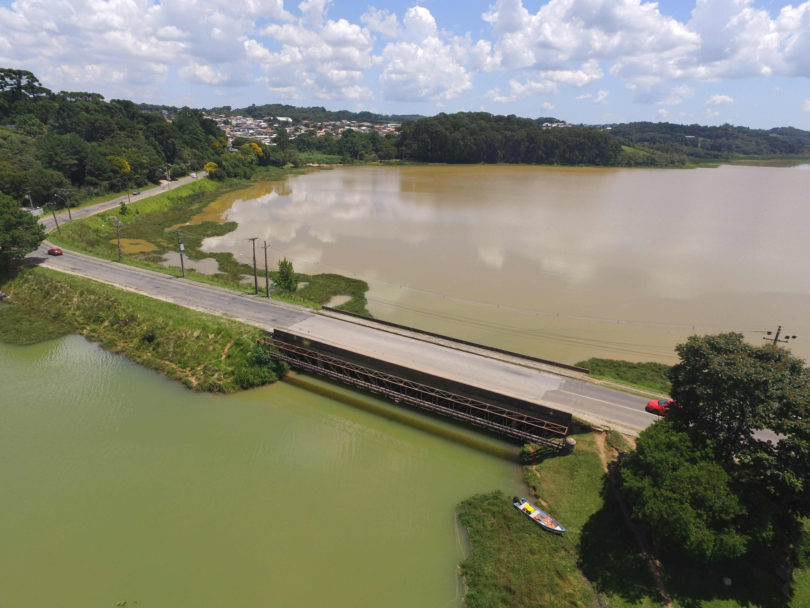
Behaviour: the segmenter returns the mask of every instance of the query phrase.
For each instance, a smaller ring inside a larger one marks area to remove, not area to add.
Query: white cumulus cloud
[[[325,0],[66,0],[5,0],[0,8],[0,65],[32,70],[48,88],[98,91],[109,95],[160,101],[160,91],[175,82],[190,83],[188,96],[200,90],[221,91],[263,82],[274,100],[351,99],[358,108],[371,99],[432,104],[440,108],[459,98],[466,107],[477,107],[487,100],[506,104],[537,97],[536,107],[549,96],[574,89],[593,88],[576,98],[609,105],[616,97],[603,92],[622,84],[632,90],[635,103],[678,106],[688,101],[700,84],[739,78],[810,78],[810,0],[779,0],[765,5],[764,0],[689,0],[689,17],[682,21],[665,14],[669,3],[640,0],[494,0],[483,14],[472,12],[478,23],[459,18],[442,21],[430,3],[413,0],[405,4],[379,0],[347,11],[348,3]],[[740,110],[749,100],[716,93],[705,100],[705,107],[713,110],[731,103]],[[471,14],[468,6],[459,4],[457,10]]]
[[[406,12],[403,22],[403,35],[401,41],[388,43],[382,51],[383,71],[379,79],[385,99],[412,101],[430,100],[440,102],[454,98],[472,86],[472,77],[458,59],[464,55],[463,41],[446,41],[441,38],[433,16],[425,7],[413,7]]]
[[[333,20],[315,19],[317,10],[325,11],[325,3],[312,2],[307,7],[305,18],[293,23],[272,23],[261,31],[261,35],[282,46],[278,51],[272,52],[257,39],[250,39],[245,42],[245,48],[251,60],[257,63],[263,74],[264,83],[275,93],[289,99],[297,99],[308,96],[324,99],[336,98],[351,99],[371,99],[372,92],[362,84],[365,72],[372,64],[373,38],[369,30],[344,19]]]
[[[727,95],[715,94],[709,98],[706,102],[707,105],[726,105],[734,103],[734,99]]]

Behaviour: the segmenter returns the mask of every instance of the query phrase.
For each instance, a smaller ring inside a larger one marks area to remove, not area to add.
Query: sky
[[[434,115],[440,112],[479,111],[528,117],[553,117],[575,124],[602,124],[645,120],[708,125],[730,124],[755,128],[790,126],[810,130],[810,1],[790,3],[771,0],[363,0],[0,0],[0,67],[30,70],[49,90],[97,92],[109,99],[201,108],[276,103],[392,114]]]

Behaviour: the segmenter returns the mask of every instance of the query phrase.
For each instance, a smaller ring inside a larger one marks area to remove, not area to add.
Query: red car
[[[663,399],[661,400],[650,400],[644,409],[648,412],[662,416],[667,414],[670,408],[677,404],[673,399]]]
[[[48,249],[47,254],[48,252],[48,255],[58,256],[63,255],[63,251],[59,248],[55,247]]]

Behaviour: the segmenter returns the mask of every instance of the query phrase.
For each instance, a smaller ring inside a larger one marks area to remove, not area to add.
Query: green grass
[[[236,228],[236,223],[207,221],[191,224],[190,220],[223,194],[247,187],[250,183],[239,179],[219,183],[204,178],[125,206],[127,211],[123,215],[120,208],[62,225],[61,234],[51,232],[48,237],[54,244],[83,253],[110,260],[118,260],[118,249],[114,222],[115,217],[122,222],[120,233],[124,243],[123,263],[174,276],[181,276],[181,268],[161,265],[164,254],[177,252],[178,246],[175,230],[180,230],[186,259],[197,260],[214,257],[218,265],[218,272],[209,275],[187,269],[185,278],[246,293],[254,293],[253,281],[243,282],[244,277],[253,275],[253,265],[240,262],[230,253],[211,253],[202,251],[200,247],[205,238],[227,234]],[[366,304],[367,282],[326,273],[315,275],[297,274],[298,281],[309,285],[294,293],[271,290],[271,298],[311,307],[318,307],[337,295],[349,296],[350,300],[338,308],[370,317]],[[289,173],[276,168],[268,168],[257,173],[253,180],[279,180]],[[144,252],[126,252],[127,238],[149,243],[154,249]],[[265,294],[263,269],[260,269],[260,293]],[[272,281],[276,281],[278,273],[274,270],[269,273]]]
[[[114,192],[110,191],[85,198],[76,205],[71,208],[72,209],[80,208],[115,199],[122,196],[126,196],[128,192],[135,191],[134,186],[131,191],[126,189]],[[149,184],[143,188],[150,188],[154,186],[154,184]]]
[[[135,362],[162,373],[196,390],[215,392],[230,392],[275,381],[283,370],[280,364],[270,361],[266,353],[256,346],[265,332],[251,326],[194,311],[140,295],[123,291],[92,281],[40,268],[25,268],[14,278],[6,278],[0,287],[10,295],[0,305],[0,340],[20,344],[50,339],[68,333],[79,333],[110,351],[123,354]]]
[[[794,579],[792,584],[793,596],[790,601],[789,608],[807,608],[810,604],[810,568],[806,568],[798,571],[794,574]]]
[[[558,536],[543,531],[513,508],[510,497],[495,493],[473,497],[459,506],[459,519],[468,530],[472,551],[461,567],[469,589],[466,603],[470,608],[545,607],[651,607],[659,605],[657,593],[645,565],[640,557],[612,499],[604,490],[605,479],[593,434],[577,434],[577,448],[569,455],[548,457],[537,465],[524,467],[525,476],[536,503],[556,517],[567,529],[566,535]]]
[[[472,497],[459,506],[459,520],[467,529],[472,549],[471,555],[460,566],[468,588],[465,603],[470,608],[549,606],[558,607],[573,606],[585,608],[594,605],[594,593],[576,566],[575,552],[570,539],[545,533],[512,508],[511,499],[498,492]]]
[[[591,377],[619,383],[641,389],[663,394],[669,394],[671,386],[666,374],[670,366],[655,362],[648,362],[640,363],[609,359],[592,358],[585,361],[580,361],[575,365],[589,369]]]
[[[458,510],[459,520],[468,532],[471,549],[461,568],[468,587],[466,603],[470,608],[545,608],[597,606],[601,608],[652,608],[661,606],[662,599],[633,531],[626,521],[613,488],[603,470],[595,433],[576,434],[577,446],[573,453],[565,456],[549,455],[537,465],[524,467],[525,478],[534,502],[555,516],[568,530],[562,538],[545,532],[511,507],[511,498],[497,492],[475,496],[460,504]],[[794,578],[792,599],[784,599],[779,592],[781,583],[765,569],[740,560],[734,563],[712,568],[672,562],[663,563],[664,582],[675,608],[803,608],[810,605],[810,569],[804,562]],[[612,454],[632,447],[623,436],[613,433],[603,437]],[[734,583],[726,588],[722,576],[729,576]]]
[[[339,155],[332,155],[315,152],[303,152],[298,154],[298,158],[304,163],[313,164],[340,164],[343,158]]]

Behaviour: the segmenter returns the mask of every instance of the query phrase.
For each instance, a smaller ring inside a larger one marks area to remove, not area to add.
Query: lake
[[[591,356],[675,363],[674,346],[693,334],[739,331],[756,344],[782,324],[787,335],[799,336],[789,346],[800,358],[810,357],[810,246],[806,226],[810,224],[810,165],[788,168],[741,166],[679,170],[485,166],[363,167],[315,171],[230,194],[212,204],[204,218],[238,222],[235,232],[204,241],[207,251],[230,251],[240,260],[251,264],[250,237],[270,242],[270,259],[289,258],[299,273],[332,272],[360,278],[369,282],[369,309],[377,318],[571,364]]]
[[[378,606],[411,608],[415,606],[460,606],[462,594],[457,573],[466,545],[455,519],[455,504],[476,493],[500,489],[511,496],[522,484],[515,447],[315,380],[303,379],[304,388],[286,382],[230,396],[197,394],[74,335],[40,345],[20,347],[0,344],[0,551],[0,606],[141,606],[174,608],[188,606]]]

